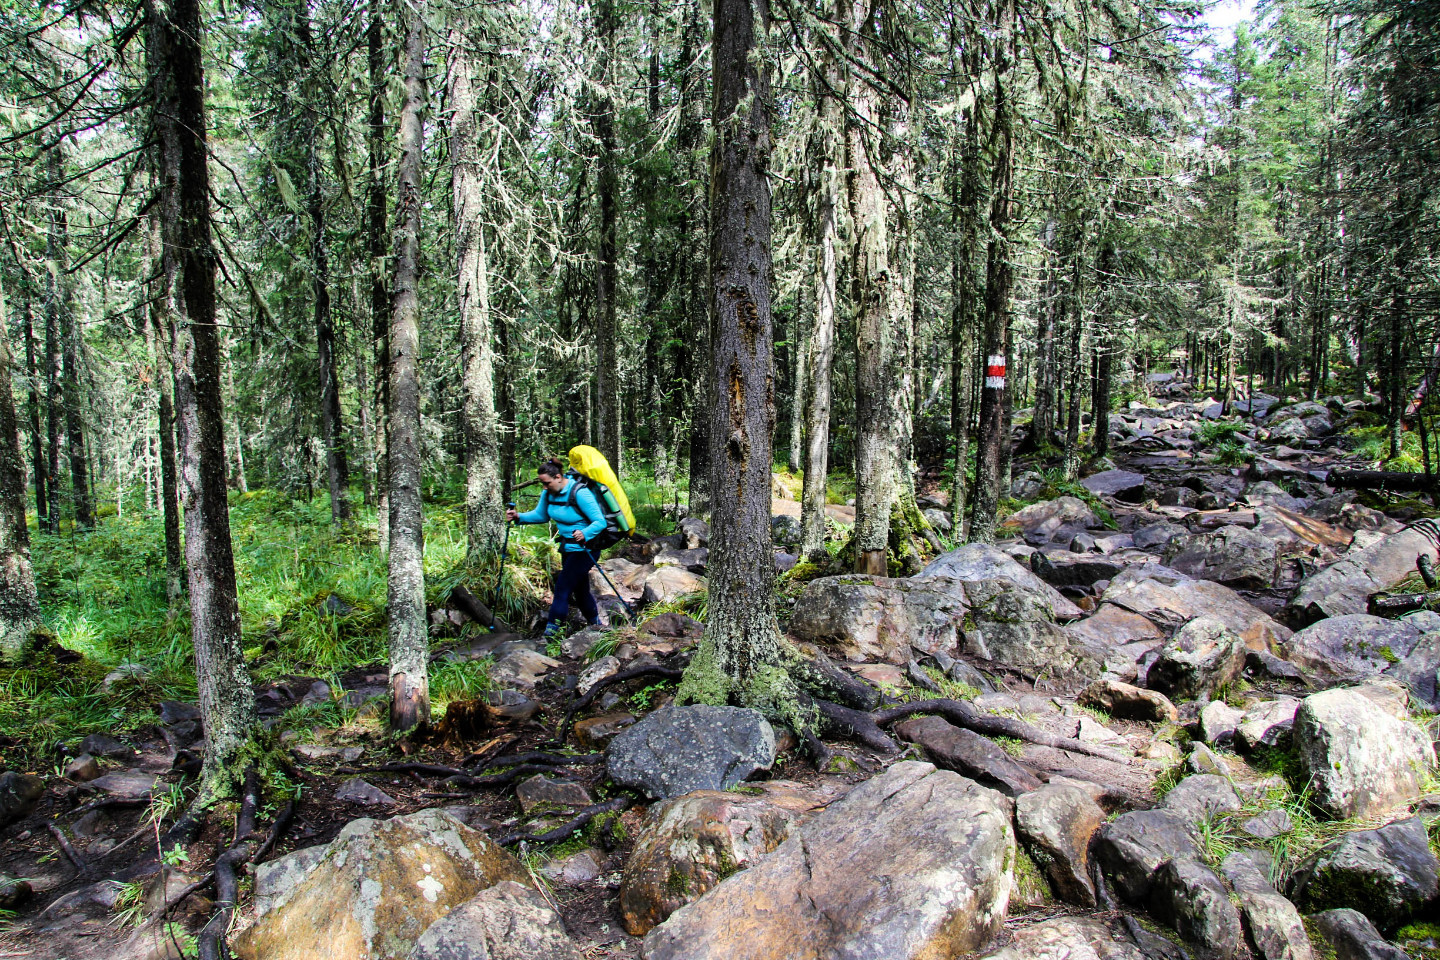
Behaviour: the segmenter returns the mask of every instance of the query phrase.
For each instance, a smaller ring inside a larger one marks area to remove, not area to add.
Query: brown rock
[[[619,733],[636,722],[636,717],[629,712],[621,711],[578,721],[574,727],[574,733],[579,744],[592,750],[601,749]]]
[[[1175,722],[1178,718],[1177,710],[1167,697],[1157,691],[1144,689],[1109,678],[1093,682],[1081,692],[1077,699],[1080,704],[1102,710],[1117,718],[1153,722]]]
[[[483,890],[505,880],[528,884],[526,869],[507,852],[447,814],[435,809],[381,821],[360,818],[346,825],[331,844],[327,854],[281,906],[275,908],[237,938],[233,951],[244,960],[309,960],[322,956],[328,960],[404,960],[422,934],[436,921]]]

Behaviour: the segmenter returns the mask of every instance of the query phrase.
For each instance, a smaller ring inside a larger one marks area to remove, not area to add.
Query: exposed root
[[[1053,735],[1020,720],[983,713],[967,702],[950,699],[933,699],[908,703],[877,711],[870,715],[877,724],[882,727],[904,718],[915,715],[937,715],[954,724],[988,736],[1005,736],[1052,748],[1095,757],[1126,765],[1133,763],[1131,758],[1111,748],[1070,738]]]
[[[624,795],[583,809],[576,817],[554,829],[538,835],[525,832],[511,832],[492,838],[494,842],[502,846],[510,846],[520,842],[539,843],[550,843],[568,839],[576,831],[581,829],[595,817],[608,812],[624,810],[634,802],[632,798]]]
[[[47,822],[46,827],[53,837],[64,856],[72,863],[81,877],[89,876],[91,872],[91,867],[76,850],[64,833],[56,824]]]
[[[555,742],[563,746],[569,736],[575,715],[596,700],[609,687],[635,679],[655,677],[679,681],[684,678],[684,666],[657,665],[632,669],[615,674],[596,683],[587,693],[573,701],[568,708],[557,734]]]

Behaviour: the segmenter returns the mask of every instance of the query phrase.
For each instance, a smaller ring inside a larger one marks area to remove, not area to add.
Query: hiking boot
[[[557,622],[549,622],[545,627],[541,638],[547,641],[562,639],[564,635],[563,627]]]

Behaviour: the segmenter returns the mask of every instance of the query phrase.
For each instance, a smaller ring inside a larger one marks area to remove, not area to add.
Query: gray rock
[[[577,690],[580,695],[586,694],[598,683],[618,673],[622,667],[619,659],[613,656],[606,656],[596,660],[582,671],[577,680]]]
[[[1246,853],[1238,851],[1226,857],[1220,869],[1235,891],[1250,940],[1260,960],[1313,960],[1313,951],[1302,918],[1293,904],[1273,888],[1257,864]]]
[[[1214,819],[1221,814],[1239,811],[1243,805],[1231,782],[1225,777],[1213,774],[1201,774],[1187,777],[1166,794],[1160,805],[1161,809],[1173,814],[1186,823],[1195,824]]]
[[[16,878],[0,872],[0,910],[14,910],[30,898],[33,893],[33,888],[28,881]]]
[[[1034,774],[1014,760],[995,742],[972,731],[954,726],[939,717],[929,716],[908,720],[896,726],[895,734],[903,739],[921,745],[928,759],[939,767],[959,773],[1008,796],[1015,797],[1040,787],[1042,783]]]
[[[1148,810],[1126,813],[1103,825],[1097,833],[1092,854],[1112,879],[1119,894],[1131,904],[1144,905],[1148,902],[1155,871],[1165,862],[1172,859],[1194,859],[1199,855],[1195,840],[1183,820],[1168,811]]]
[[[98,758],[113,759],[129,759],[134,757],[136,751],[128,745],[112,737],[103,734],[95,733],[89,735],[82,740],[77,749],[82,754],[89,754]]]
[[[1435,759],[1431,739],[1414,724],[1394,718],[1364,696],[1349,690],[1333,689],[1305,698],[1297,714],[1292,735],[1303,773],[1310,779],[1314,802],[1337,819],[1377,814],[1414,798]]]
[[[1243,640],[1221,622],[1209,617],[1199,617],[1186,624],[1161,649],[1159,656],[1148,672],[1146,684],[1172,698],[1197,699],[1207,697],[1219,688],[1237,679],[1244,667],[1246,647]]]
[[[1054,670],[1092,677],[1100,673],[1100,658],[1075,635],[1051,621],[1051,609],[1041,596],[1024,590],[1005,580],[984,580],[964,583],[965,593],[971,604],[964,630],[963,653],[1015,666]]]
[[[1284,645],[1285,656],[1309,675],[1324,681],[1356,681],[1381,674],[1414,651],[1422,631],[1409,622],[1389,620],[1362,613],[1338,616],[1323,620],[1297,632]]]
[[[1253,506],[1265,505],[1278,506],[1291,511],[1299,512],[1305,510],[1305,504],[1271,481],[1258,481],[1245,486],[1243,494],[1247,502]]]
[[[1117,718],[1159,723],[1174,722],[1179,718],[1176,709],[1166,696],[1156,691],[1143,689],[1114,679],[1103,678],[1090,684],[1076,697],[1079,704],[1102,710]]]
[[[1010,495],[1012,499],[1023,501],[1032,501],[1039,497],[1045,488],[1045,481],[1042,475],[1033,471],[1027,471],[1012,481]]]
[[[1276,748],[1289,741],[1300,700],[1287,697],[1254,705],[1247,709],[1235,732],[1236,743],[1242,750],[1253,751],[1262,748]]]
[[[1279,657],[1267,650],[1247,650],[1246,659],[1246,670],[1253,674],[1275,679],[1305,682],[1305,677],[1300,668],[1290,661]]]
[[[921,571],[920,578],[945,578],[962,581],[1008,581],[1048,605],[1053,616],[1061,620],[1079,618],[1083,613],[1075,604],[999,548],[989,544],[972,543],[940,555],[933,560]]]
[[[1052,783],[1017,798],[1015,821],[1021,838],[1034,861],[1044,870],[1054,892],[1061,900],[1084,907],[1094,907],[1096,902],[1094,887],[1089,872],[1089,845],[1094,834],[1105,821],[1105,812],[1085,790],[1073,784]]]
[[[1139,528],[1132,535],[1135,547],[1142,550],[1152,551],[1159,550],[1175,538],[1187,534],[1186,528],[1177,524],[1166,521],[1162,521]]]
[[[1114,932],[1103,923],[1093,918],[1065,916],[1017,928],[1010,944],[998,951],[987,955],[983,960],[1156,960],[1146,957],[1125,932]]]
[[[572,781],[553,779],[540,774],[521,782],[516,786],[516,797],[526,815],[539,811],[556,810],[568,812],[574,809],[591,805],[595,802],[587,789],[581,784]]]
[[[835,646],[843,657],[853,660],[879,660],[904,665],[912,655],[912,648],[931,654],[957,655],[968,605],[964,585],[947,578],[899,579],[854,575],[818,578],[806,584],[793,610],[791,632],[804,641]]]
[[[926,763],[901,762],[859,786],[803,826],[771,853],[679,910],[646,936],[640,955],[647,960],[913,960],[961,955],[985,946],[1001,929],[1011,888],[1016,848],[1006,801],[992,791]]]
[[[435,922],[421,935],[409,956],[409,960],[580,960],[582,955],[566,933],[560,917],[550,906],[545,897],[531,887],[511,881],[503,881],[482,891]]]
[[[1244,718],[1244,712],[1219,700],[1214,700],[1204,706],[1199,713],[1199,725],[1202,740],[1207,744],[1214,745],[1224,744],[1233,740],[1237,728]]]
[[[1337,960],[1411,960],[1405,952],[1384,939],[1367,917],[1354,909],[1335,909],[1313,914],[1310,918],[1317,932],[1328,940]]]
[[[681,520],[678,526],[679,532],[684,540],[685,549],[696,549],[708,546],[709,529],[707,524],[699,518],[688,517]]]
[[[257,918],[283,905],[326,855],[329,846],[321,844],[300,849],[256,867],[254,891],[254,901]]]
[[[1440,865],[1429,846],[1426,828],[1418,817],[1411,817],[1374,830],[1354,831],[1316,854],[1298,868],[1291,891],[1297,901],[1311,909],[1321,910],[1344,907],[1361,910],[1382,929],[1393,930],[1423,909],[1440,891]]]
[[[1420,636],[1408,654],[1385,669],[1385,675],[1404,684],[1411,696],[1434,711],[1440,711],[1440,688],[1437,684],[1437,679],[1440,675],[1440,631],[1432,630]]]
[[[1084,551],[1074,551],[1073,547],[1081,541],[1079,537],[1072,541],[1072,551],[1065,554],[1048,555],[1041,550],[1030,555],[1030,565],[1033,572],[1048,584],[1057,587],[1089,587],[1101,581],[1108,581],[1118,574],[1126,565],[1117,561],[1090,555]],[[1081,544],[1088,550],[1090,546]]]
[[[1172,859],[1165,862],[1155,873],[1150,896],[1150,907],[1155,916],[1174,927],[1183,937],[1202,946],[1219,958],[1232,958],[1240,951],[1243,935],[1239,913],[1231,902],[1224,884],[1209,867],[1190,859]]]
[[[1168,542],[1162,555],[1165,563],[1176,570],[1198,579],[1208,580],[1239,588],[1261,589],[1270,587],[1275,577],[1277,550],[1274,542],[1255,531],[1238,526],[1225,526],[1218,530],[1176,537]]]
[[[10,771],[0,774],[0,827],[3,827],[30,814],[46,791],[44,781],[37,776]]]
[[[155,789],[157,781],[157,777],[139,770],[124,770],[106,774],[88,783],[85,789],[91,790],[122,799],[141,799],[151,796]]]
[[[540,678],[549,671],[560,666],[559,662],[545,655],[530,650],[518,649],[503,656],[491,669],[491,677],[498,684],[514,687],[523,690],[533,690]]]
[[[1328,617],[1366,613],[1368,596],[1387,588],[1414,572],[1418,556],[1424,555],[1435,561],[1440,558],[1435,542],[1421,529],[1407,528],[1358,551],[1353,549],[1328,567],[1303,581],[1291,597],[1283,613],[1288,622],[1296,626],[1305,626]]]
[[[341,784],[336,790],[334,796],[336,801],[369,806],[389,807],[395,805],[396,801],[383,791],[360,778],[354,778]]]
[[[83,753],[68,762],[65,766],[64,771],[65,777],[75,782],[86,782],[94,780],[101,776],[102,772],[99,764],[95,757],[87,753]]]
[[[668,799],[699,789],[722,790],[741,782],[756,771],[769,769],[775,760],[775,736],[772,727],[757,710],[699,705],[661,708],[617,735],[611,742],[606,755],[609,775],[618,785],[640,789],[652,799]]]
[[[1145,479],[1143,475],[1128,471],[1115,469],[1094,474],[1081,480],[1081,485],[1092,494],[1110,496],[1123,501],[1137,503],[1143,501]]]
[[[1270,840],[1293,831],[1293,821],[1288,812],[1281,808],[1274,808],[1244,821],[1240,824],[1239,831],[1259,840]]]
[[[1187,769],[1196,774],[1217,775],[1228,778],[1230,772],[1229,764],[1224,758],[1203,743],[1193,743],[1187,759]]]
[[[1190,507],[1195,504],[1197,497],[1196,492],[1187,486],[1168,488],[1162,492],[1157,501],[1162,505],[1171,506]]]
[[[1063,496],[1056,499],[1028,505],[1006,519],[1006,526],[1018,526],[1026,542],[1036,547],[1058,540],[1067,541],[1078,531],[1101,526],[1100,520],[1087,503],[1075,497]]]

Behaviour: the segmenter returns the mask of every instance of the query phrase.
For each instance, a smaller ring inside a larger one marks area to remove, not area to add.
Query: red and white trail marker
[[[1005,388],[1006,360],[1005,355],[990,355],[987,360],[985,382],[985,389],[1001,389]]]

